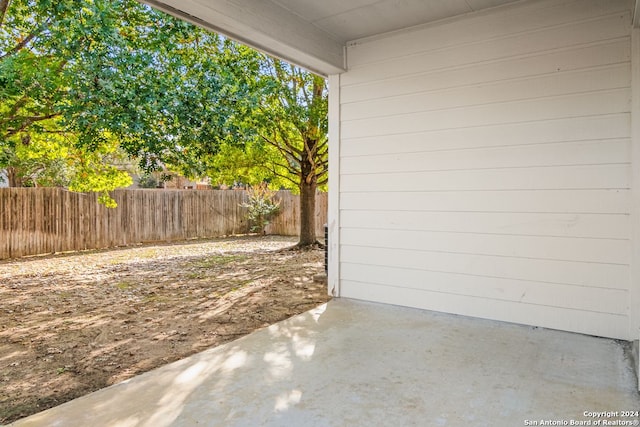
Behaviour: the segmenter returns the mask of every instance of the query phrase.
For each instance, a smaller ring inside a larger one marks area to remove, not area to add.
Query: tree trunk
[[[7,179],[9,188],[10,187],[22,187],[23,183],[20,175],[18,170],[14,167],[8,167],[6,170]]]
[[[315,177],[310,180],[310,184],[304,179],[301,180],[300,187],[300,239],[298,245],[300,247],[314,245],[317,241],[316,237],[315,210],[316,191],[317,185]]]

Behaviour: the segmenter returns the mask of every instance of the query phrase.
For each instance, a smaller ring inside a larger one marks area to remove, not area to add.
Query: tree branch
[[[52,18],[48,17],[43,24],[38,27],[25,37],[15,46],[4,54],[0,56],[0,60],[1,60],[17,52],[22,49],[43,31],[47,28],[50,23]]]
[[[323,143],[322,147],[319,148],[317,154],[319,156],[323,156],[327,154],[328,154],[328,144],[325,144]]]
[[[295,158],[296,160],[300,161],[303,157],[305,151],[296,148],[293,142],[291,142],[291,138],[286,138],[287,132],[281,127],[279,123],[276,126],[281,136],[280,143],[276,142],[279,145],[285,147],[291,152],[291,156]]]
[[[303,83],[300,87],[301,90],[306,103],[307,108],[309,108],[311,103],[310,99],[305,87],[302,70],[298,69],[297,70],[297,74],[295,69],[294,68],[293,73],[298,75],[297,76]]]
[[[17,52],[23,48],[36,36],[36,32],[32,32],[20,42],[15,46],[4,54],[0,56],[0,60],[1,60]]]
[[[21,107],[22,108],[28,102],[28,98],[27,95],[23,95],[20,99],[18,99],[8,112],[2,115],[8,118],[1,120],[0,119],[0,124],[5,124],[10,122],[11,121],[15,120],[15,115]]]
[[[271,169],[271,172],[275,175],[288,181],[297,186],[299,185],[299,183],[288,176],[278,173],[275,169]]]
[[[260,135],[261,138],[269,144],[276,148],[285,157],[297,158],[296,154],[294,153],[293,148],[288,144],[284,144],[284,146],[273,141],[263,135]]]
[[[21,117],[24,121],[20,127],[13,129],[8,129],[6,136],[11,136],[23,131],[24,130],[33,123],[49,119],[56,117],[60,115],[60,113],[50,113],[50,114],[39,116]]]
[[[287,165],[274,161],[272,161],[268,163],[280,167],[284,169],[289,173],[293,175],[299,176],[300,175],[300,171],[293,165]],[[266,167],[266,165],[261,165],[264,166],[271,171],[274,169]]]
[[[0,0],[0,27],[1,29],[4,23],[4,19],[6,15],[6,12],[10,3],[10,0]]]
[[[321,161],[317,163],[317,167],[319,167],[326,168],[328,165],[328,160],[321,160]]]
[[[294,157],[288,155],[284,152],[282,151],[281,147],[280,147],[276,145],[276,150],[277,148],[280,152],[281,156],[286,162],[288,166],[279,165],[287,169],[290,173],[294,173],[297,174],[298,170],[295,163],[293,161]]]
[[[304,147],[305,150],[307,155],[307,158],[310,164],[314,165],[315,164],[316,150],[318,144],[318,140],[314,141],[312,146],[306,142],[309,140],[305,140]]]
[[[314,170],[314,172],[318,178],[325,174],[328,173],[328,164],[324,164],[319,166]]]

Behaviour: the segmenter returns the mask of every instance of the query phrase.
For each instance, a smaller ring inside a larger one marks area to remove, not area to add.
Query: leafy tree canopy
[[[133,0],[0,0],[0,167],[10,168],[10,177],[37,185],[65,183],[70,189],[101,191],[108,202],[107,191],[128,183],[114,161],[119,148],[138,159],[145,170],[151,170],[162,164],[189,177],[200,177],[206,174],[226,180],[230,178],[251,182],[270,181],[272,186],[296,188],[301,194],[301,244],[315,243],[314,209],[315,191],[327,183],[327,91],[324,79],[152,9]]]
[[[90,151],[81,149],[74,142],[74,135],[63,134],[56,132],[34,132],[29,134],[23,133],[19,139],[15,138],[0,148],[0,165],[3,165],[9,175],[9,179],[15,186],[38,187],[62,186],[74,191],[93,191],[103,193],[99,200],[108,206],[114,206],[113,200],[106,193],[116,187],[125,187],[132,184],[131,176],[117,166],[127,164],[126,156],[119,147],[115,139],[107,138]],[[42,121],[41,125],[46,131],[48,123]],[[56,123],[50,124],[55,129]]]
[[[250,130],[238,119],[252,102],[248,92],[252,75],[259,71],[256,52],[142,5],[132,0],[0,0],[0,167],[26,167],[15,160],[37,156],[40,145],[22,141],[55,141],[59,146],[57,164],[87,156],[85,163],[95,166],[93,177],[77,188],[103,190],[113,189],[124,182],[113,169],[100,167],[90,159],[93,152],[102,152],[115,142],[131,156],[137,157],[144,169],[152,169],[161,161],[173,163],[195,175],[203,173],[202,164],[192,159],[216,154],[219,144],[232,139],[238,140]],[[27,168],[19,174],[27,177],[33,174]],[[55,170],[51,162],[49,173]]]
[[[195,177],[207,174],[215,182],[229,184],[238,181],[247,184],[255,185],[265,182],[272,188],[288,188],[300,193],[301,205],[300,209],[301,229],[299,246],[316,245],[315,224],[315,194],[318,189],[326,189],[328,168],[328,94],[326,80],[283,61],[253,52],[251,59],[259,63],[258,71],[252,67],[251,78],[246,80],[247,85],[242,85],[243,107],[232,109],[234,121],[242,131],[236,134],[242,139],[230,138],[217,145],[219,150],[213,154],[202,150],[198,143],[193,147],[186,147],[171,160],[167,159],[169,166],[177,169],[184,175]]]
[[[235,146],[225,147],[213,163],[214,176],[224,177],[225,171],[240,174],[252,184],[259,180],[269,182],[273,188],[283,187],[292,189],[300,194],[300,220],[301,225],[299,246],[316,245],[315,224],[315,196],[317,189],[326,189],[328,169],[328,98],[326,82],[322,77],[307,72],[283,61],[268,57],[261,56],[261,72],[257,89],[258,96],[255,108],[251,110],[248,121],[255,131],[255,137],[247,141],[242,150]]]

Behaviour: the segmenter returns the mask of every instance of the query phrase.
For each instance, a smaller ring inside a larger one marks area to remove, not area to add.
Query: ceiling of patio
[[[152,6],[245,43],[323,74],[338,73],[345,70],[344,47],[347,42],[362,38],[491,8],[531,0],[140,0]]]
[[[342,43],[353,40],[468,13],[517,1],[518,0],[321,0],[269,0],[276,7],[281,7],[309,22]]]

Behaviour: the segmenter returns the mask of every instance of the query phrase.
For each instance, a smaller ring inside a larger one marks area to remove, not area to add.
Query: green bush
[[[251,226],[250,230],[256,233],[265,234],[265,228],[275,216],[279,213],[280,201],[275,199],[275,191],[269,190],[266,184],[262,184],[252,187],[248,191],[248,201],[239,205],[248,209],[248,219]]]

